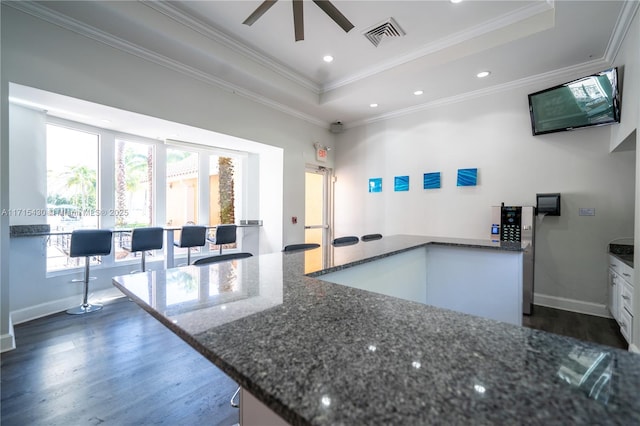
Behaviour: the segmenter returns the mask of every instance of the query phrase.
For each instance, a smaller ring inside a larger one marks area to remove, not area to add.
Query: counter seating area
[[[223,248],[227,250],[240,250],[257,254],[258,250],[258,236],[256,231],[252,233],[251,229],[261,227],[263,221],[255,220],[244,220],[237,224],[200,225],[195,227],[199,232],[197,240],[181,241],[182,235],[187,238],[192,226],[186,224],[187,234],[183,233],[183,227],[170,226],[161,227],[117,228],[109,230],[113,233],[112,249],[113,262],[118,263],[141,256],[140,271],[146,271],[150,258],[156,261],[162,260],[164,269],[174,267],[178,259],[185,253],[187,265],[192,263],[192,256],[196,250],[202,256],[217,250],[221,254]],[[47,237],[47,272],[74,269],[81,266],[77,258],[69,256],[72,230],[52,230],[48,224],[40,225],[14,225],[10,227],[10,238]],[[97,265],[97,258],[92,257],[91,265]]]

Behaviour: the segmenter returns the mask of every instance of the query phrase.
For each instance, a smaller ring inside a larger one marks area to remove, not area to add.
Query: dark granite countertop
[[[341,425],[492,424],[640,424],[640,355],[534,330],[326,282],[309,276],[318,273],[309,252],[266,254],[238,261],[114,277],[114,284],[223,371],[291,424]],[[440,244],[483,249],[524,250],[520,248],[482,241],[406,236],[393,236],[374,241],[333,249],[331,267],[335,269],[431,244]]]
[[[613,244],[609,244],[609,254],[619,259],[624,263],[632,268],[634,267],[634,245],[628,244],[615,244],[611,243]]]

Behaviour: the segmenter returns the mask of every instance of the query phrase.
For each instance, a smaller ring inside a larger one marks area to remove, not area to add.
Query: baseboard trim
[[[0,353],[4,353],[4,352],[12,350],[16,348],[15,341],[15,335],[12,321],[10,316],[9,318],[9,332],[0,336]]]
[[[630,344],[628,350],[631,352],[636,353],[640,353],[640,348],[634,344]]]
[[[11,319],[16,325],[53,314],[64,311],[75,306],[80,304],[81,300],[81,296],[75,296],[56,300],[33,306],[17,310],[11,312]],[[123,297],[123,293],[114,287],[113,288],[97,291],[90,295],[89,300],[97,302],[102,301],[102,302],[116,298]]]
[[[534,304],[537,305],[559,309],[574,312],[591,315],[608,318],[612,318],[606,306],[607,305],[559,297],[535,293],[534,296]]]

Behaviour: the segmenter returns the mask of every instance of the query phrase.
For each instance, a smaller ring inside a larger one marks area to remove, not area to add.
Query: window
[[[47,272],[55,272],[82,266],[82,259],[69,258],[70,234],[76,228],[107,228],[115,230],[112,255],[91,259],[95,263],[102,262],[108,267],[123,262],[139,263],[140,253],[131,253],[121,248],[129,242],[130,234],[118,230],[149,226],[178,227],[189,224],[200,224],[214,226],[221,223],[235,223],[247,213],[242,211],[248,190],[243,184],[247,179],[247,153],[223,150],[209,146],[191,144],[187,146],[169,145],[152,139],[110,131],[64,120],[52,119],[47,125],[47,186],[48,222],[53,233],[48,242]],[[146,253],[150,261],[163,259],[164,249]],[[218,250],[217,246],[211,244],[194,251]],[[186,256],[186,249],[175,248],[175,256]],[[224,249],[233,248],[237,245],[227,245]],[[173,237],[179,239],[179,231]]]
[[[151,226],[154,222],[154,202],[153,198],[154,190],[153,174],[154,170],[154,145],[115,139],[115,192],[114,197],[115,203],[114,216],[116,228],[131,228]],[[133,258],[140,255],[139,253],[131,253],[122,249],[122,245],[129,245],[130,233],[115,233],[115,257],[117,261]],[[158,256],[163,255],[159,249],[150,254]]]
[[[48,124],[46,130],[47,174],[47,202],[48,214],[47,221],[52,231],[69,232],[81,228],[95,228],[100,226],[98,204],[98,163],[99,135],[56,125]],[[68,234],[51,236],[47,249],[47,271],[78,266],[79,259],[68,257],[70,239]]]
[[[116,227],[132,228],[153,225],[153,172],[154,150],[153,145],[116,140],[115,171],[115,197]]]
[[[209,225],[224,224],[231,224],[236,223],[236,216],[235,187],[236,183],[235,172],[238,167],[238,161],[231,157],[215,155],[209,155]],[[237,244],[224,245],[224,248],[236,248]],[[210,249],[219,248],[210,243]]]
[[[186,224],[198,224],[198,197],[199,157],[197,153],[173,149],[167,149],[167,164],[166,179],[167,183],[166,192],[166,217],[168,226],[172,226],[179,227]]]
[[[192,152],[169,148],[166,153],[167,158],[166,179],[167,184],[166,189],[166,212],[167,226],[178,227],[185,225],[193,225],[198,224],[199,201],[198,192],[199,187],[198,183],[199,175],[199,154]],[[175,248],[175,255],[185,255],[188,250],[199,252],[202,248]],[[178,231],[175,236],[177,242],[180,237],[179,232]]]

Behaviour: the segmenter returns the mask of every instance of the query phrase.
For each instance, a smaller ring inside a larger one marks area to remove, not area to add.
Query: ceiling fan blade
[[[266,0],[242,23],[249,26],[250,26],[254,23],[270,8],[274,5],[277,0]]]
[[[294,24],[295,40],[297,41],[304,40],[304,33],[303,10],[303,0],[293,0],[293,16]]]
[[[330,1],[326,0],[313,0],[315,4],[319,7],[332,19],[346,32],[349,32],[354,26]]]

